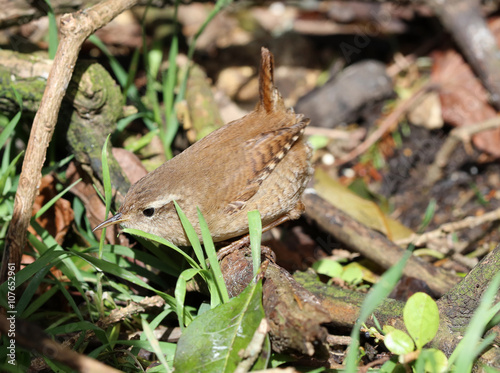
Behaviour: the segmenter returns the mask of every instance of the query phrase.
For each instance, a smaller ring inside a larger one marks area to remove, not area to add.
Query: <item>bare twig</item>
[[[500,220],[500,208],[479,216],[470,216],[460,221],[443,224],[437,229],[420,235],[414,234],[407,238],[396,241],[397,245],[404,246],[412,242],[415,246],[419,246],[433,239],[442,238],[449,234],[462,229],[470,229],[485,223]]]
[[[262,351],[267,334],[269,331],[269,324],[265,316],[261,321],[250,342],[246,348],[243,353],[242,359],[234,372],[237,373],[244,373],[250,371],[252,366],[258,358]]]
[[[329,334],[326,339],[326,342],[331,345],[340,345],[349,346],[352,342],[352,338],[349,336],[343,336],[331,335]]]
[[[326,231],[335,236],[336,239],[373,261],[384,268],[388,268],[396,264],[405,251],[392,242],[382,234],[367,227],[354,219],[344,212],[337,208],[317,194],[313,189],[306,189],[302,199],[306,207],[306,214],[313,219]],[[412,256],[408,261],[403,273],[408,276],[420,279],[425,282],[436,295],[441,295],[447,291],[458,281],[458,277],[437,268],[419,258]]]
[[[378,359],[367,364],[363,366],[358,368],[358,373],[365,373],[369,371],[369,369],[378,365],[382,365],[391,358],[389,357],[391,356],[385,356],[383,357]]]
[[[109,0],[86,10],[62,16],[60,23],[60,42],[39,109],[34,119],[16,194],[12,219],[6,236],[2,267],[0,274],[0,284],[6,280],[7,264],[14,264],[18,272],[23,248],[26,243],[26,235],[30,220],[32,208],[41,176],[42,167],[45,160],[48,146],[53,134],[62,100],[72,76],[81,46],[88,36],[108,23],[119,14],[134,5],[138,0]]]
[[[319,127],[312,127],[308,126],[305,130],[305,136],[312,136],[316,135],[320,136],[324,136],[330,139],[339,140],[346,140],[354,138],[357,139],[361,139],[365,136],[366,132],[365,128],[360,128],[353,131],[349,131],[345,130],[335,129]]]

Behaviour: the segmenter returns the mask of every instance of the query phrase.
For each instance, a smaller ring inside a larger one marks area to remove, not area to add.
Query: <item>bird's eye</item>
[[[153,215],[155,211],[156,210],[152,207],[148,208],[147,208],[143,210],[143,214],[147,217],[149,217],[153,216]]]

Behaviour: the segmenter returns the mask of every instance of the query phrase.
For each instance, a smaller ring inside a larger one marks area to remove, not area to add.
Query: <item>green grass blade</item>
[[[111,135],[108,135],[103,146],[101,156],[102,167],[103,181],[104,194],[105,200],[105,218],[106,220],[110,212],[112,197],[112,190],[108,160],[107,156],[108,142]],[[102,228],[101,233],[98,256],[101,260],[102,256],[102,250],[104,245],[106,234],[106,228]]]
[[[134,153],[138,152],[138,151],[151,143],[152,139],[160,133],[160,129],[156,129],[152,131],[150,131],[145,135],[125,146],[125,149],[130,151]]]
[[[59,281],[58,281],[56,286],[58,287],[61,292],[68,302],[68,303],[71,307],[73,311],[80,321],[81,321],[85,320],[80,310],[73,297],[66,288],[67,284],[63,282]],[[88,304],[89,308],[91,307]]]
[[[32,221],[31,226],[35,229],[36,233],[40,236],[42,240],[40,242],[34,235],[30,234],[28,236],[29,242],[34,246],[40,254],[52,249],[65,252],[65,251],[49,233],[39,225],[36,221]],[[86,284],[79,270],[69,257],[62,260],[63,264],[60,264],[60,268],[64,275],[68,277],[73,284],[74,285],[80,287],[81,293],[84,294],[83,289],[79,286],[82,284]]]
[[[146,320],[142,319],[142,325],[144,333],[146,336],[154,352],[155,353],[162,364],[164,371],[169,372],[171,372],[171,370],[165,359],[165,357],[162,351],[161,350],[159,343],[157,339],[154,335],[153,330]]]
[[[174,203],[178,215],[184,230],[188,239],[192,246],[198,261],[200,267],[204,269],[208,269],[205,260],[204,254],[197,234],[193,226],[175,200]]]
[[[49,289],[43,292],[39,297],[34,300],[29,304],[21,315],[22,319],[27,319],[35,312],[47,302],[52,298],[52,296],[56,294],[59,289],[55,286],[54,286]]]
[[[168,159],[172,158],[173,154],[172,153],[171,147],[173,139],[178,131],[179,125],[175,112],[174,101],[174,93],[177,77],[177,69],[176,58],[178,54],[178,37],[177,32],[173,37],[169,52],[169,66],[166,74],[163,74],[162,85],[165,113],[165,119],[166,121],[165,126],[162,126],[161,137],[165,153]],[[176,2],[175,9],[175,13],[177,13],[178,3],[180,2]]]
[[[152,254],[161,261],[161,267],[156,261],[155,267],[177,278],[182,271],[185,267],[183,261],[178,260],[178,258],[168,254],[170,253],[166,250],[160,245],[158,245],[153,241],[148,240],[143,238],[136,235],[136,240]],[[195,261],[192,262],[196,263]]]
[[[48,50],[49,58],[53,60],[55,57],[59,42],[58,35],[57,22],[54,11],[51,4],[50,0],[44,0],[48,8],[47,14],[49,22],[49,32],[48,37],[49,35],[48,45],[49,43]]]
[[[149,325],[153,330],[157,328],[160,324],[168,315],[174,311],[174,310],[170,308],[165,308],[161,313],[157,315]],[[140,340],[146,340],[146,337],[143,333],[140,337]]]
[[[232,3],[232,0],[218,0],[213,9],[209,14],[207,18],[195,34],[190,44],[188,52],[188,60],[192,61],[197,41],[200,36],[207,26],[218,13],[226,6]],[[168,123],[168,131],[165,135],[164,144],[165,150],[170,149],[172,143],[176,135],[179,123],[176,115],[172,111],[171,115],[167,117]],[[188,67],[185,72],[181,83],[178,95],[176,97],[175,102],[172,106],[173,108],[185,98],[185,93],[190,69]],[[175,3],[178,4],[179,0]]]
[[[7,183],[8,178],[9,178],[11,173],[15,170],[16,165],[20,158],[24,155],[24,151],[22,151],[12,160],[6,169],[3,173],[0,178],[0,196],[3,196],[5,191],[4,190]]]
[[[217,256],[214,244],[207,223],[198,207],[197,210],[205,251],[207,255],[210,266],[210,269],[213,274],[213,279],[214,277],[216,287],[222,303],[226,303],[229,299],[229,297],[220,266]]]
[[[187,282],[196,275],[201,273],[202,269],[195,269],[191,268],[186,270],[182,272],[177,281],[176,286],[174,293],[175,294],[176,310],[177,315],[179,320],[179,324],[182,330],[193,320],[190,314],[186,312],[184,305],[186,292]]]
[[[119,120],[118,120],[115,133],[119,133],[123,132],[128,125],[132,122],[137,119],[144,118],[147,114],[143,112],[139,112],[134,114],[133,114]]]
[[[110,66],[118,82],[122,88],[126,86],[128,75],[126,71],[108,49],[104,43],[94,34],[87,39],[89,41],[99,48],[106,56],[109,60]],[[139,96],[137,92],[137,97]]]
[[[127,233],[147,239],[153,241],[171,248],[183,256],[193,268],[200,269],[200,266],[187,254],[175,245],[168,241],[158,236],[138,230],[129,228],[124,228],[123,232]]]
[[[56,264],[68,255],[66,252],[50,249],[40,256],[37,260],[16,273],[16,288],[18,288],[46,266],[51,266]],[[7,281],[0,285],[0,306],[7,308],[7,286],[8,282]]]
[[[130,63],[127,75],[127,79],[124,85],[122,85],[123,92],[124,98],[124,104],[126,101],[126,97],[138,97],[138,93],[136,88],[134,84],[134,77],[136,76],[138,68],[140,55],[141,55],[141,51],[138,47],[134,52]]]
[[[106,218],[108,215],[111,207],[112,195],[112,189],[109,169],[107,152],[110,135],[108,135],[103,146],[102,151],[103,185],[105,194]]]
[[[36,291],[43,280],[47,274],[50,270],[49,266],[44,267],[33,276],[27,287],[25,287],[23,292],[20,298],[17,302],[16,306],[16,310],[22,317],[26,316],[22,315],[26,308],[30,303]]]
[[[356,364],[358,356],[359,340],[359,332],[361,327],[379,304],[388,296],[399,280],[402,274],[405,264],[412,254],[411,250],[407,250],[399,261],[382,275],[379,281],[372,288],[363,301],[359,315],[351,334],[352,341],[345,361],[346,367],[345,372],[350,373],[355,373],[357,370]]]
[[[176,305],[175,299],[171,296],[165,293],[154,288],[140,279],[139,277],[127,270],[122,268],[118,265],[96,258],[92,255],[73,253],[93,266],[99,271],[112,274],[112,275],[117,276],[136,285],[152,291],[163,298],[171,307],[175,307]]]
[[[490,284],[484,293],[478,306],[471,319],[464,336],[453,352],[449,359],[449,366],[455,365],[455,373],[469,372],[476,357],[478,352],[477,347],[479,344],[486,327],[490,321],[498,311],[500,304],[496,304],[493,310],[490,309],[492,303],[495,299],[497,293],[500,287],[500,273],[497,273],[492,279]]]
[[[10,137],[15,129],[21,118],[21,112],[18,112],[9,122],[5,128],[4,128],[0,134],[0,148],[3,148],[6,142]]]
[[[120,259],[123,257],[128,257],[141,262],[146,265],[153,267],[159,270],[163,273],[169,274],[172,276],[177,277],[181,273],[174,268],[169,265],[165,263],[162,259],[150,254],[146,252],[135,250],[131,248],[119,245],[108,245],[110,244],[104,246],[103,251],[105,258],[109,258],[113,254],[117,259],[116,260]],[[93,252],[95,248],[88,249],[88,253]],[[145,271],[148,270],[145,268],[141,268]],[[129,263],[132,265],[134,263]],[[111,261],[110,259],[107,261]],[[152,275],[156,276],[155,274]]]
[[[31,225],[42,240],[38,240],[37,237],[30,233],[28,235],[28,240],[35,248],[41,254],[51,250],[59,251],[65,253],[67,253],[55,240],[52,236],[35,221],[31,221]],[[88,284],[85,281],[79,269],[71,259],[70,257],[61,258],[61,261],[56,265],[68,279],[73,286],[82,294],[84,294],[88,288]],[[30,265],[31,266],[38,263],[39,259]],[[87,301],[87,307],[91,307],[90,306]],[[61,288],[64,294],[65,289]],[[79,314],[79,310],[75,312]]]
[[[418,231],[422,233],[429,224],[434,216],[436,208],[437,203],[435,199],[431,199],[426,209],[423,220],[422,221]]]
[[[142,265],[137,264],[133,261],[127,260],[124,256],[107,252],[109,253],[103,253],[103,260],[113,263],[148,280],[148,283],[153,286],[153,284],[160,288],[169,288],[169,283],[165,279]]]
[[[251,247],[252,254],[253,268],[253,276],[257,275],[257,273],[260,267],[261,255],[261,247],[262,225],[261,216],[259,211],[256,210],[248,212],[249,231]]]
[[[204,22],[200,27],[194,36],[190,44],[188,52],[188,60],[192,60],[194,53],[197,41],[205,29],[208,25],[213,19],[223,8],[227,6],[233,2],[232,0],[218,0],[212,10],[209,14]]]

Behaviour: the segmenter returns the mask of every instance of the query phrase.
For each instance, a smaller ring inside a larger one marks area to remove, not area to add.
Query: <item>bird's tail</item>
[[[258,104],[259,108],[264,110],[268,113],[279,110],[286,110],[283,100],[280,93],[274,85],[274,58],[272,53],[266,48],[262,46],[261,51],[261,63],[259,77],[259,88],[260,100]]]

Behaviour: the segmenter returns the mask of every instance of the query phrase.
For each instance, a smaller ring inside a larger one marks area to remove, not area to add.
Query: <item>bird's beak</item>
[[[104,228],[115,224],[119,224],[121,222],[127,220],[122,218],[122,213],[119,212],[112,217],[99,224],[99,225],[94,228],[92,232],[95,232],[96,230]]]

